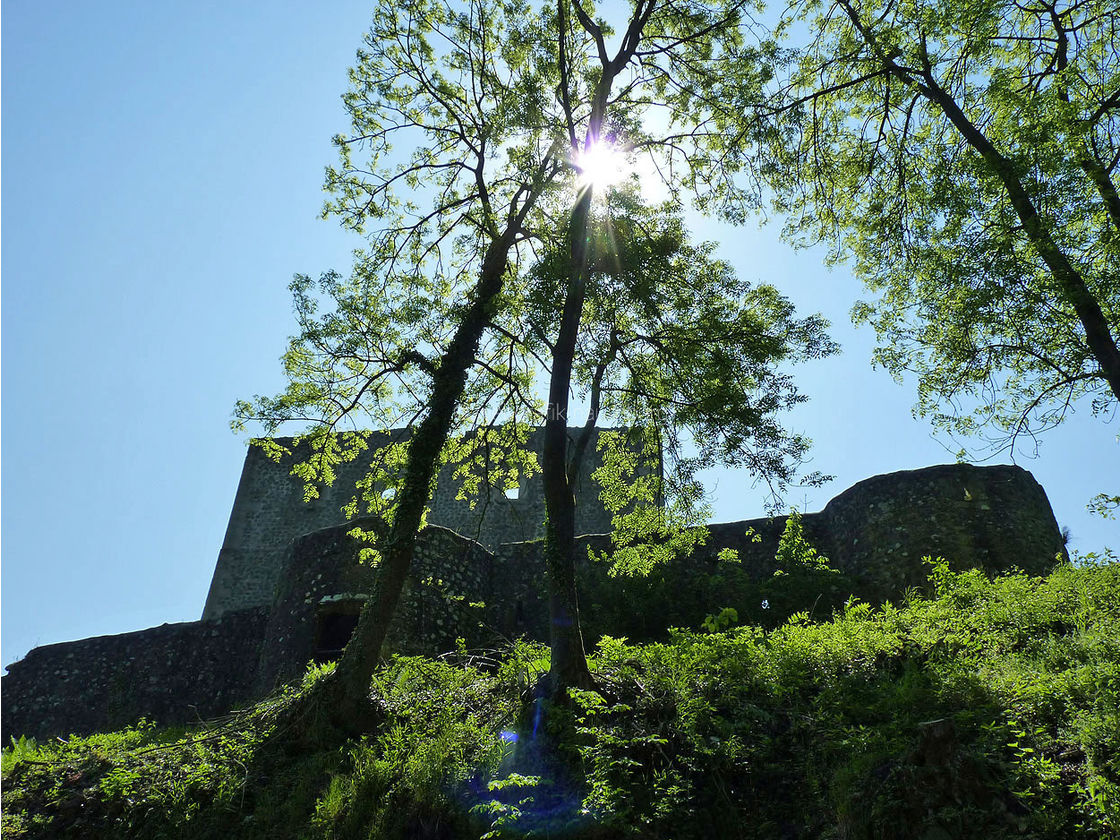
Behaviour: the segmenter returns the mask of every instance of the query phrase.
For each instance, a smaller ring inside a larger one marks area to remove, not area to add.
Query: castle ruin
[[[292,463],[308,456],[306,443],[278,464],[258,446],[249,447],[225,535],[201,619],[211,620],[233,611],[271,604],[288,544],[300,536],[344,522],[341,510],[354,493],[355,482],[369,469],[369,457],[341,465],[333,485],[320,488],[320,497],[305,503],[300,482],[291,475]],[[508,496],[488,483],[482,498],[459,499],[461,483],[455,479],[449,466],[441,471],[429,508],[428,523],[449,529],[491,550],[503,544],[535,540],[542,537],[545,508],[540,474],[523,479],[515,495]],[[591,474],[597,467],[597,429],[575,483],[577,533],[607,533],[610,529],[610,514],[603,508],[592,485]],[[539,454],[543,445],[543,428],[531,432],[526,449]],[[389,431],[382,443],[399,442],[407,435],[406,428]],[[282,447],[291,448],[292,438],[275,439]]]
[[[300,481],[290,475],[290,462],[277,464],[250,446],[201,620],[39,647],[10,667],[3,679],[2,730],[7,735],[48,736],[90,732],[128,725],[141,717],[167,724],[205,720],[260,698],[280,684],[301,675],[308,661],[334,657],[345,643],[378,572],[358,559],[361,545],[348,534],[362,519],[346,522],[340,509],[351,493],[360,463],[351,464],[319,499],[305,506]],[[924,555],[943,556],[954,566],[1045,573],[1063,552],[1063,541],[1045,492],[1029,473],[1018,467],[954,464],[875,476],[840,493],[820,512],[801,517],[807,538],[851,579],[854,593],[872,602],[888,599],[925,582]],[[539,477],[524,481],[512,498],[497,490],[471,507],[447,472],[439,477],[428,526],[419,535],[412,570],[387,642],[391,651],[432,655],[454,649],[461,638],[469,646],[496,646],[519,636],[547,640],[547,601],[540,538],[544,514]],[[585,635],[591,645],[602,634],[654,640],[672,626],[698,628],[706,612],[733,605],[752,590],[745,584],[771,576],[785,516],[708,525],[707,542],[695,554],[658,567],[648,578],[610,578],[603,564],[582,559],[580,597]],[[591,457],[577,484],[581,546],[602,549],[609,545],[609,519],[589,481],[596,461]],[[737,549],[741,562],[730,564],[718,559],[721,548]],[[539,451],[539,432],[529,445]]]

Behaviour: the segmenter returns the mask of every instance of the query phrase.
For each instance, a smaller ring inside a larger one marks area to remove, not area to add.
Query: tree
[[[543,107],[556,78],[544,21],[519,4],[476,0],[454,7],[430,0],[411,0],[403,4],[377,6],[344,101],[353,123],[353,133],[336,137],[342,165],[328,170],[329,211],[358,233],[374,226],[349,278],[326,273],[317,288],[306,276],[292,283],[301,330],[283,359],[290,384],[282,396],[238,404],[238,421],[259,420],[269,435],[287,421],[311,422],[312,460],[300,468],[312,495],[317,482],[331,482],[338,462],[357,459],[368,447],[368,436],[353,427],[391,428],[403,417],[416,422],[408,441],[387,451],[359,491],[366,508],[384,518],[377,585],[330,683],[335,720],[345,729],[360,729],[366,713],[370,680],[411,563],[414,544],[448,439],[464,417],[464,402],[486,388],[468,373],[486,350],[482,337],[505,282],[523,257],[529,218],[567,164]],[[318,315],[320,297],[328,298],[331,309]],[[340,437],[333,433],[346,425],[352,430]],[[413,151],[394,155],[394,144]],[[354,163],[355,149],[368,159]]]
[[[557,92],[573,160],[579,165],[582,156],[600,154],[611,145],[642,147],[671,178],[675,165],[683,168],[693,192],[703,183],[712,200],[734,208],[748,198],[733,177],[750,162],[722,143],[724,128],[740,118],[721,102],[720,91],[734,85],[739,102],[758,97],[769,70],[761,52],[744,44],[744,33],[750,30],[749,4],[738,0],[711,3],[638,0],[629,13],[616,50],[607,45],[612,29],[577,0],[558,0],[556,21],[560,85]],[[594,181],[586,178],[567,220],[567,277],[561,291],[562,307],[555,340],[550,345],[550,377],[542,459],[543,481],[547,512],[545,555],[549,575],[552,654],[551,691],[561,694],[568,685],[588,685],[589,677],[579,627],[575,574],[575,508],[570,476],[567,429],[573,370],[587,293]],[[671,130],[655,138],[648,124],[665,122]],[[661,109],[661,119],[647,120],[650,111]]]
[[[1058,423],[1077,399],[1089,398],[1095,413],[1113,412],[1120,397],[1120,281],[1120,204],[1114,179],[1120,156],[1120,56],[1116,5],[1098,0],[952,0],[936,3],[919,0],[808,0],[796,4],[778,29],[787,39],[807,20],[812,41],[794,55],[764,141],[778,207],[790,215],[788,232],[796,239],[828,239],[878,297],[853,309],[854,320],[872,324],[881,339],[874,358],[897,378],[913,372],[919,381],[916,410],[950,431],[971,434],[996,430],[996,444],[1014,446],[1017,437]]]
[[[516,352],[520,336],[498,328],[503,311],[517,300],[510,282],[525,275],[536,251],[555,236],[561,218],[575,249],[570,282],[584,283],[582,250],[590,211],[590,191],[574,192],[572,152],[589,149],[608,125],[627,128],[635,147],[663,149],[662,166],[686,168],[685,184],[706,183],[712,200],[737,203],[742,197],[730,176],[745,159],[728,150],[718,160],[711,155],[715,133],[696,129],[723,77],[742,83],[766,72],[742,43],[741,5],[638,1],[631,11],[620,50],[612,59],[604,44],[611,31],[578,3],[558,0],[556,9],[535,13],[521,0],[410,0],[402,6],[378,7],[344,100],[353,122],[353,133],[338,137],[342,165],[328,171],[329,212],[369,238],[348,279],[329,272],[316,284],[301,276],[293,284],[300,329],[283,361],[290,384],[284,394],[239,405],[238,419],[260,421],[269,435],[289,421],[311,422],[312,459],[296,468],[313,496],[317,482],[332,482],[336,464],[361,457],[369,445],[368,427],[387,428],[404,420],[413,428],[407,440],[379,449],[371,475],[361,482],[351,507],[381,516],[377,546],[381,566],[377,586],[337,667],[331,707],[343,727],[359,727],[371,677],[406,575],[438,466],[470,449],[455,442],[455,433],[475,425],[507,421],[536,406],[529,393],[530,367]],[[680,124],[667,142],[655,143],[637,122],[645,110],[663,107],[669,125]],[[544,467],[552,480],[567,469],[567,455],[553,425]],[[581,306],[565,310],[559,348],[579,332]],[[569,490],[549,510],[550,545],[571,499]],[[519,425],[513,422],[486,439],[516,450]],[[567,566],[555,565],[550,583],[553,592],[568,592]],[[556,686],[572,683],[564,671],[571,657],[554,657]],[[565,563],[572,561],[571,521],[562,527]],[[566,416],[568,386],[554,403],[555,417]],[[580,19],[578,29],[568,21],[570,8]]]
[[[606,505],[614,512],[613,553],[604,557],[618,574],[642,574],[673,553],[690,551],[703,534],[692,527],[701,518],[703,492],[694,478],[698,470],[719,464],[745,467],[777,494],[795,478],[810,442],[784,430],[777,414],[804,400],[782,364],[825,356],[837,348],[825,335],[826,322],[818,316],[795,320],[792,305],[770,285],[752,286],[738,279],[729,264],[713,257],[714,243],[691,244],[675,205],[645,205],[632,182],[627,189],[609,190],[600,209],[590,215],[583,270],[584,299],[579,330],[570,356],[558,361],[555,343],[543,342],[551,360],[550,382],[556,382],[556,365],[568,362],[570,378],[589,405],[582,431],[567,444],[565,481],[571,486],[585,456],[596,422],[604,418],[629,428],[629,435],[600,435],[604,464],[596,473]],[[555,301],[562,299],[571,277],[570,237],[559,237],[530,271],[522,322],[507,329],[524,336],[551,336],[559,333]],[[571,587],[569,596],[553,614],[554,623],[572,636],[559,653],[553,649],[553,690],[587,679],[575,598],[575,542],[559,551],[558,541],[550,543],[550,572]],[[802,477],[803,483],[818,484],[825,478],[815,473]],[[657,472],[641,469],[658,462]]]

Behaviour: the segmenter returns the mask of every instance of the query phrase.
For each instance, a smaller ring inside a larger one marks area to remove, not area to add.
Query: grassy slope
[[[624,837],[985,837],[1120,837],[1120,564],[1059,568],[1046,579],[1012,576],[990,581],[980,574],[935,569],[936,596],[881,610],[853,604],[827,622],[812,623],[802,614],[769,633],[748,626],[717,634],[678,632],[668,644],[636,645],[605,638],[593,663],[600,690],[577,695],[571,710],[537,709],[529,689],[547,660],[547,650],[521,644],[501,661],[398,659],[379,676],[374,688],[389,722],[358,744],[306,737],[298,744],[276,729],[277,711],[320,675],[237,718],[191,733],[142,728],[37,746],[24,743],[4,752],[4,838],[232,837],[309,838],[522,836]]]

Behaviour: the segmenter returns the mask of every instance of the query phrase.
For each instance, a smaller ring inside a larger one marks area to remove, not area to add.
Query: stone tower
[[[211,620],[233,611],[271,604],[289,543],[297,537],[346,522],[341,508],[353,497],[356,480],[364,475],[373,456],[369,454],[339,468],[339,474],[332,486],[323,488],[319,498],[305,503],[300,479],[291,475],[291,466],[307,454],[298,450],[278,463],[270,459],[259,446],[249,446],[222,546],[201,619]],[[439,476],[428,523],[444,526],[491,549],[502,544],[542,538],[545,509],[540,473],[526,480],[511,497],[495,488],[472,502],[456,498],[460,486],[446,467]],[[602,533],[610,531],[610,514],[602,507],[589,476],[599,465],[595,432],[576,483],[577,533]],[[527,447],[539,456],[543,442],[543,428],[531,433]],[[384,442],[404,440],[408,430],[391,430]],[[290,449],[291,438],[278,438],[277,442]],[[370,437],[371,451],[377,437]]]

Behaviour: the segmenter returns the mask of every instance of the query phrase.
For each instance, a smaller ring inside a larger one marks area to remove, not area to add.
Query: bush
[[[281,727],[282,712],[330,671],[311,671],[304,684],[261,704],[249,714],[192,733],[148,727],[42,745],[17,741],[4,752],[4,837],[372,838],[564,836],[586,838],[642,837],[999,838],[1114,838],[1120,831],[1120,566],[1108,563],[1061,567],[1044,579],[1014,574],[990,580],[978,572],[954,572],[931,560],[935,594],[897,606],[849,602],[826,621],[812,622],[804,610],[770,631],[754,626],[676,632],[661,644],[636,644],[607,636],[591,658],[597,689],[573,693],[569,706],[549,707],[535,699],[534,685],[547,668],[547,648],[520,642],[499,657],[397,658],[377,675],[372,691],[384,714],[382,727],[356,742],[294,742]]]

